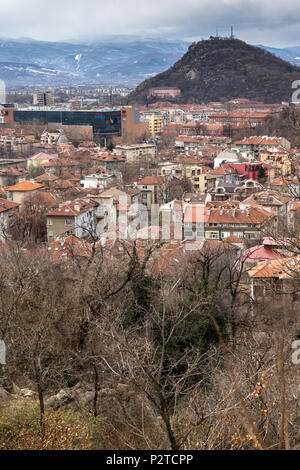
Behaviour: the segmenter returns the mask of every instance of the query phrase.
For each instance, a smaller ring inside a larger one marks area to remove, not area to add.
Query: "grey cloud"
[[[216,26],[221,36],[229,34],[230,25],[234,25],[235,31],[237,36],[252,43],[264,43],[275,46],[286,46],[300,43],[299,33],[300,19],[300,10],[298,1],[288,0],[284,2],[277,0],[152,0],[45,0],[0,0],[1,6],[0,29],[2,37],[30,37],[41,40],[48,40],[91,39],[112,34],[164,35],[181,39],[197,40],[215,33]]]

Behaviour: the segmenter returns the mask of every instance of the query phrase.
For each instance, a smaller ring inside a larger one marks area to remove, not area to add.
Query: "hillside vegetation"
[[[240,97],[259,100],[268,103],[272,103],[290,100],[292,90],[291,85],[294,80],[300,79],[300,68],[285,61],[258,47],[252,46],[238,39],[228,39],[213,38],[191,44],[186,54],[169,69],[141,83],[129,97],[130,103],[152,103],[155,99],[148,97],[150,89],[154,87],[168,86],[180,88],[182,93],[176,102],[183,103],[206,103],[210,101],[220,101]]]

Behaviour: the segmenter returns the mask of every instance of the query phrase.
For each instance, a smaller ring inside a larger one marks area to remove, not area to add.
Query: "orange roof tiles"
[[[282,279],[294,277],[296,273],[299,277],[300,269],[300,256],[295,256],[287,258],[268,261],[263,261],[248,270],[248,273],[251,278],[273,278]]]
[[[28,180],[26,180],[21,182],[20,182],[13,186],[7,188],[7,191],[31,191],[43,188],[44,186],[44,185],[37,183],[34,182],[34,183]]]

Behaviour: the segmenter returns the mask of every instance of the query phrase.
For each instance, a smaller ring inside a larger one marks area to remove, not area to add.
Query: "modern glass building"
[[[20,123],[29,123],[43,125],[52,124],[50,125],[67,126],[92,126],[93,128],[94,137],[100,137],[121,136],[122,134],[121,109],[115,108],[99,110],[77,111],[71,111],[62,109],[36,108],[38,109],[28,108],[27,109],[14,110],[14,121]]]

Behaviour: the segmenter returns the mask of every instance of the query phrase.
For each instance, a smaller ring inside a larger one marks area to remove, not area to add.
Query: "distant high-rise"
[[[51,92],[52,91],[39,91],[33,94],[33,104],[39,106],[48,106],[52,104],[53,104],[53,96]]]

